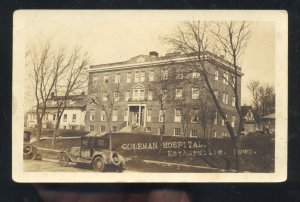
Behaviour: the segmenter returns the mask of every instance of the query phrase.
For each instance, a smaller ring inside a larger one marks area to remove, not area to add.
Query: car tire
[[[98,156],[99,157],[95,157],[92,163],[92,167],[94,171],[98,172],[102,172],[104,169],[105,165],[104,161],[102,157]]]
[[[60,153],[59,160],[59,165],[63,167],[69,166],[68,165],[69,161],[70,161],[69,157],[66,153],[62,153],[61,155]]]
[[[31,154],[33,150],[33,146],[31,145],[25,145],[23,148],[23,154],[26,155],[30,155]]]
[[[117,166],[121,166],[119,165],[123,162],[122,161],[120,157],[117,153],[113,152],[110,154],[110,159],[113,165]]]

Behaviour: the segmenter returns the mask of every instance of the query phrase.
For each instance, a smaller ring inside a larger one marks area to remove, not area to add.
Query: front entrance
[[[145,112],[146,107],[144,106],[128,106],[128,118],[127,125],[138,126],[145,126]]]

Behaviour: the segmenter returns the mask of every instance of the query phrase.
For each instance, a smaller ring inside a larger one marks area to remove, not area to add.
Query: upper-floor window
[[[130,97],[130,92],[131,91],[127,90],[125,96],[125,101],[129,101]]]
[[[142,87],[139,86],[133,89],[133,100],[137,101],[144,100],[145,98],[145,89]]]
[[[89,128],[90,133],[91,132],[94,131],[94,125],[90,125]]]
[[[233,108],[235,105],[235,101],[236,97],[234,95],[232,98],[232,104]]]
[[[217,81],[219,77],[219,73],[218,70],[215,70],[215,80]]]
[[[72,117],[72,122],[76,122],[76,114],[73,114]]]
[[[180,122],[181,120],[181,109],[175,109],[175,120],[173,121],[177,122]]]
[[[104,83],[109,83],[109,74],[104,74]]]
[[[119,101],[120,97],[120,96],[119,92],[115,91],[117,92],[114,92],[114,101]]]
[[[140,75],[141,73],[140,77],[141,75],[140,79],[140,82],[144,82],[145,80],[145,71],[141,71]]]
[[[106,114],[105,110],[101,110],[100,115],[100,121],[105,121],[106,119]]]
[[[222,119],[222,126],[225,126],[225,121],[226,120]],[[225,114],[225,118],[227,119],[227,114]]]
[[[93,77],[92,83],[93,85],[97,85],[98,78],[95,74]]]
[[[161,73],[162,73],[161,77],[162,75],[162,80],[166,80],[168,77],[168,70],[167,69],[163,69]]]
[[[192,112],[191,122],[193,123],[197,123],[199,120],[199,110],[197,109],[193,109]]]
[[[140,82],[140,72],[138,71],[136,72],[135,73],[135,82]]]
[[[127,72],[127,75],[126,82],[129,83],[131,82],[131,72]]]
[[[216,138],[217,136],[217,130],[214,130],[213,133],[213,137]]]
[[[154,70],[150,70],[149,73],[149,81],[153,81],[154,79]]]
[[[118,111],[117,110],[113,110],[112,115],[112,121],[117,121],[118,119]]]
[[[95,110],[91,109],[90,112],[90,120],[93,121],[95,120]]]
[[[120,76],[121,78],[120,73],[117,73],[115,76],[115,83],[120,83]]]
[[[198,99],[199,97],[199,88],[192,88],[192,99]]]
[[[166,110],[160,110],[159,113],[159,122],[164,122],[164,118],[166,117],[164,117],[165,111]]]
[[[149,101],[153,100],[153,92],[154,91],[150,90],[148,92],[148,99]]]
[[[223,84],[226,84],[227,86],[229,77],[228,73],[224,72],[223,75]]]
[[[183,90],[182,88],[177,88],[176,91],[176,99],[181,99],[182,98]]]
[[[198,136],[197,133],[197,129],[191,129],[190,133],[190,137],[197,137]]]
[[[148,109],[147,112],[147,122],[151,122],[152,116],[152,109]]]
[[[194,70],[192,74],[192,78],[199,78],[200,77],[200,73]]]
[[[228,93],[225,93],[224,91],[222,98],[222,100],[224,104],[228,104]]]
[[[183,72],[178,72],[177,70],[176,75],[176,79],[183,79],[184,77]]]
[[[232,116],[231,125],[233,127],[235,127],[235,116],[234,115]]]

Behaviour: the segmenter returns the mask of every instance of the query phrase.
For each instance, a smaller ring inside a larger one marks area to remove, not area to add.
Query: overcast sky
[[[26,42],[29,43],[38,39],[50,37],[55,39],[59,43],[70,45],[79,44],[91,55],[92,61],[92,65],[113,62],[123,61],[140,54],[148,54],[149,51],[157,51],[160,55],[164,55],[168,51],[166,46],[161,43],[160,37],[170,33],[181,20],[173,17],[144,16],[128,15],[128,13],[113,15],[104,15],[99,12],[94,12],[87,15],[87,13],[69,12],[56,12],[55,14],[50,12],[38,12],[36,13],[27,13],[25,26],[26,32]],[[241,62],[242,70],[244,74],[242,81],[242,104],[251,104],[251,97],[246,87],[250,80],[259,80],[264,83],[274,84],[275,68],[274,70],[275,28],[273,22],[267,21],[251,21],[252,33],[244,56]]]

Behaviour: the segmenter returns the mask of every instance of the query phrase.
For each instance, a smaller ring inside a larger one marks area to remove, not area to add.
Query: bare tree
[[[275,97],[274,88],[268,84],[263,85],[258,81],[251,81],[247,87],[251,93],[252,95],[252,100],[255,112],[258,117],[258,119],[263,116],[264,116],[273,112],[275,107]]]
[[[27,47],[26,54],[26,60],[27,60],[26,64],[28,67],[29,71],[31,71],[30,76],[32,77],[34,94],[36,102],[36,109],[37,129],[38,127],[36,141],[38,145],[40,139],[42,128],[42,121],[45,115],[47,107],[47,103],[50,97],[51,93],[54,89],[58,81],[62,76],[64,72],[68,65],[61,65],[61,61],[55,61],[54,47],[52,45],[50,40],[46,41],[37,45],[31,44],[31,46]]]
[[[175,51],[184,53],[188,59],[186,66],[193,71],[200,73],[199,82],[200,87],[204,88],[211,96],[217,110],[224,122],[230,135],[234,149],[238,150],[238,137],[240,134],[242,128],[241,123],[242,120],[239,101],[240,95],[239,91],[238,78],[240,69],[238,66],[238,61],[246,47],[250,32],[249,27],[245,22],[237,23],[239,22],[224,22],[216,23],[212,26],[210,22],[193,21],[183,22],[183,25],[179,26],[175,35],[167,38],[167,42],[171,44]],[[211,65],[206,59],[208,55],[216,57],[207,51],[216,47],[217,51],[222,51],[230,63],[228,65],[232,67],[226,70],[226,75],[223,75],[235,96],[235,108],[240,120],[237,132],[231,125],[226,116],[226,110],[220,102],[214,92],[214,73],[217,65]],[[235,155],[236,169],[238,173],[240,170],[238,155]],[[217,42],[214,44],[211,42]]]
[[[86,69],[89,62],[89,58],[87,53],[83,53],[79,47],[75,47],[69,54],[65,48],[60,49],[54,58],[55,61],[58,66],[65,66],[65,70],[62,75],[64,77],[54,84],[54,91],[57,96],[55,100],[57,109],[56,116],[55,130],[53,134],[52,147],[54,147],[55,141],[58,131],[62,116],[70,100],[70,96],[84,90],[86,81],[87,81]]]

